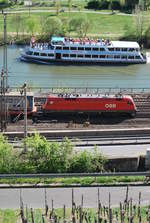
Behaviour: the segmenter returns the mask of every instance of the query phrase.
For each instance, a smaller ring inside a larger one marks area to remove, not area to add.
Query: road
[[[147,148],[150,148],[150,145],[148,144],[144,144],[146,145],[130,145],[114,146],[97,146],[97,151],[103,153],[105,156],[113,158],[120,157],[137,157],[141,155],[145,155],[146,153]],[[76,147],[76,150],[79,151],[83,150],[90,151],[94,150],[94,146],[92,147],[88,146],[90,147]]]
[[[58,188],[56,189],[52,188],[48,188],[50,189],[46,189],[47,193],[47,199],[49,207],[51,207],[51,202],[53,198],[54,204],[54,208],[63,207],[64,203],[67,207],[71,207],[71,199],[72,189],[70,188]],[[109,191],[111,194],[111,205],[115,207],[116,206],[118,206],[120,201],[124,201],[126,194],[126,187],[101,187],[100,190],[100,198],[102,205],[108,205],[109,195]],[[94,187],[96,188],[74,188],[74,196],[76,204],[79,205],[81,202],[81,198],[83,193],[84,207],[93,207],[91,208],[97,207],[97,200],[98,188]],[[44,208],[44,189],[38,189],[22,189],[21,192],[24,204],[34,208]],[[14,209],[19,208],[20,198],[20,190],[18,189],[0,189],[0,208],[7,209],[5,208],[10,208]],[[149,205],[150,203],[150,188],[149,186],[141,187],[143,186],[139,187],[129,187],[129,200],[132,196],[133,200],[133,203],[138,202],[139,193],[140,191],[142,195],[141,202],[142,205]]]

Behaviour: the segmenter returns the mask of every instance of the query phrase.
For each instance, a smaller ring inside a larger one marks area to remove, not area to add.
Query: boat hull
[[[122,65],[139,64],[143,64],[147,63],[146,59],[144,60],[131,61],[127,60],[101,60],[97,61],[89,60],[74,60],[54,59],[35,58],[23,56],[22,57],[21,55],[20,60],[25,62],[41,64],[50,65],[56,65],[54,64],[63,65],[88,65],[86,64],[93,65]]]

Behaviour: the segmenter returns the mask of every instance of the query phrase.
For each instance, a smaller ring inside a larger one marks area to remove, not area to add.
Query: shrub
[[[78,173],[85,172],[99,172],[104,170],[104,164],[106,163],[106,159],[99,153],[95,149],[94,153],[91,153],[86,151],[79,153],[77,153],[73,156],[72,161],[70,168],[70,172],[80,172]]]
[[[15,167],[15,159],[16,161],[15,155],[14,155],[12,146],[9,144],[8,143],[6,138],[0,134],[0,173],[10,173],[12,172],[13,174]]]
[[[93,154],[86,151],[79,153],[73,153],[73,146],[70,140],[66,138],[60,143],[56,142],[48,142],[45,137],[42,137],[38,134],[33,135],[35,136],[28,137],[26,141],[28,149],[27,153],[23,153],[13,149],[13,148],[7,141],[7,139],[0,135],[0,173],[55,173],[78,172],[96,172],[104,170],[104,165],[106,161],[104,157],[95,150]]]
[[[29,161],[29,166],[33,167],[31,169],[35,170],[38,172],[49,172],[53,173],[66,172],[70,166],[70,162],[69,160],[71,156],[72,152],[72,147],[71,143],[68,139],[64,139],[64,141],[60,144],[56,142],[48,142],[45,137],[41,137],[39,134],[35,134],[35,136],[29,137],[27,140],[27,144],[30,149],[27,156]]]
[[[89,9],[93,9],[98,10],[99,8],[100,3],[99,0],[90,0],[88,3],[87,8]]]

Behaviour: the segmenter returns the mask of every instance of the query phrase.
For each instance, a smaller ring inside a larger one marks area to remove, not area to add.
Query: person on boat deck
[[[32,36],[30,44],[33,49],[35,46],[36,41],[35,36]]]

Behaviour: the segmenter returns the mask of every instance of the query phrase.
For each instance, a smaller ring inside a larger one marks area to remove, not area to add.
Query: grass
[[[87,15],[91,25],[92,24],[90,29],[87,35],[93,37],[107,37],[113,39],[118,39],[124,35],[128,26],[130,26],[130,30],[134,31],[135,25],[135,17],[127,15],[125,16],[115,14],[111,15],[96,14],[91,12],[89,13],[74,12],[68,13],[70,12],[63,12],[59,14],[59,18],[70,20],[70,19],[75,18],[79,16],[79,13],[82,14],[88,14]],[[8,14],[7,17],[7,30],[10,35],[17,32],[17,28],[20,33],[26,32],[24,33],[29,33],[28,29],[27,28],[27,20],[30,18],[35,21],[36,22],[36,26],[34,32],[35,33],[40,33],[40,29],[41,29],[40,25],[42,20],[49,16],[55,16],[55,12],[53,12],[31,13],[30,17],[29,16],[29,12],[27,11],[26,13],[18,14]],[[3,18],[1,14],[0,16],[0,33],[4,32],[3,31]],[[150,21],[149,17],[145,17],[145,28],[146,28],[150,25]],[[24,25],[20,24],[22,23],[17,22],[17,17],[18,15],[23,22],[24,20]],[[70,32],[70,36],[78,36],[78,34],[74,32]]]
[[[3,210],[0,209],[0,223],[12,223],[21,222],[21,219],[19,214],[19,210],[13,210],[9,209]],[[35,209],[34,211],[33,209],[34,218],[34,222],[37,223],[41,223],[42,221],[42,214],[44,214],[44,210],[42,209]],[[94,223],[95,221],[95,215],[97,218],[97,209],[91,208],[84,208],[83,211],[89,214],[87,215],[90,216],[91,221],[89,222]],[[64,209],[62,208],[56,208],[58,209],[54,209],[55,215],[61,219],[60,223],[61,222],[63,222]],[[142,207],[141,210],[142,223],[148,222],[146,218],[146,213],[148,209],[148,207]],[[65,214],[66,214],[65,217],[66,222],[71,222],[71,208],[67,208]],[[134,223],[138,223],[139,221],[139,219],[137,215],[138,210],[136,206],[136,215],[134,218]],[[119,214],[120,210],[119,208],[113,208],[112,211],[114,217],[116,212],[118,212]],[[28,222],[30,223],[32,222],[31,217],[30,209],[28,209]],[[124,223],[126,223],[128,222],[128,218],[126,213],[125,215],[125,219]],[[49,222],[45,217],[45,223]],[[84,220],[83,222],[85,222]]]
[[[16,223],[18,219],[19,213],[19,211],[8,209],[4,210],[0,210],[0,223]]]
[[[124,16],[113,14],[115,15],[104,15],[100,14],[88,13],[88,17],[92,25],[90,30],[88,34],[88,36],[110,36],[114,37],[123,36],[125,31],[125,28],[129,23],[131,28],[135,27],[134,26],[134,21],[132,17],[130,16]],[[56,14],[54,13],[50,13],[46,12],[44,13],[33,13],[31,16],[32,19],[36,21],[37,24],[36,29],[36,33],[40,32],[40,27],[39,20],[40,22],[42,17],[44,18],[48,16],[53,16]],[[11,32],[16,32],[16,28],[17,22],[15,22],[16,15],[12,14],[8,15],[7,22],[7,27],[8,33]],[[70,19],[74,17],[78,17],[80,13],[67,13],[64,12],[59,15],[61,19],[65,18]],[[29,17],[28,12],[27,14],[20,14],[20,17],[26,22]],[[0,18],[0,32],[3,32],[3,19],[1,15]],[[19,32],[23,32],[23,30],[21,26],[20,25]],[[78,34],[73,32],[69,34],[74,36]],[[25,23],[25,32],[29,32],[27,30],[27,26]]]
[[[46,185],[50,184],[51,185],[60,185],[65,186],[78,185],[85,186],[83,185],[104,184],[113,184],[124,183],[139,182],[143,182],[145,181],[145,177],[139,176],[134,176],[136,177],[130,176],[125,176],[123,177],[90,177],[66,178],[54,178],[50,179],[48,178],[44,178],[40,179],[38,178],[28,179],[30,178],[22,179],[23,178],[17,179],[0,179],[0,184],[35,184],[42,183]]]

